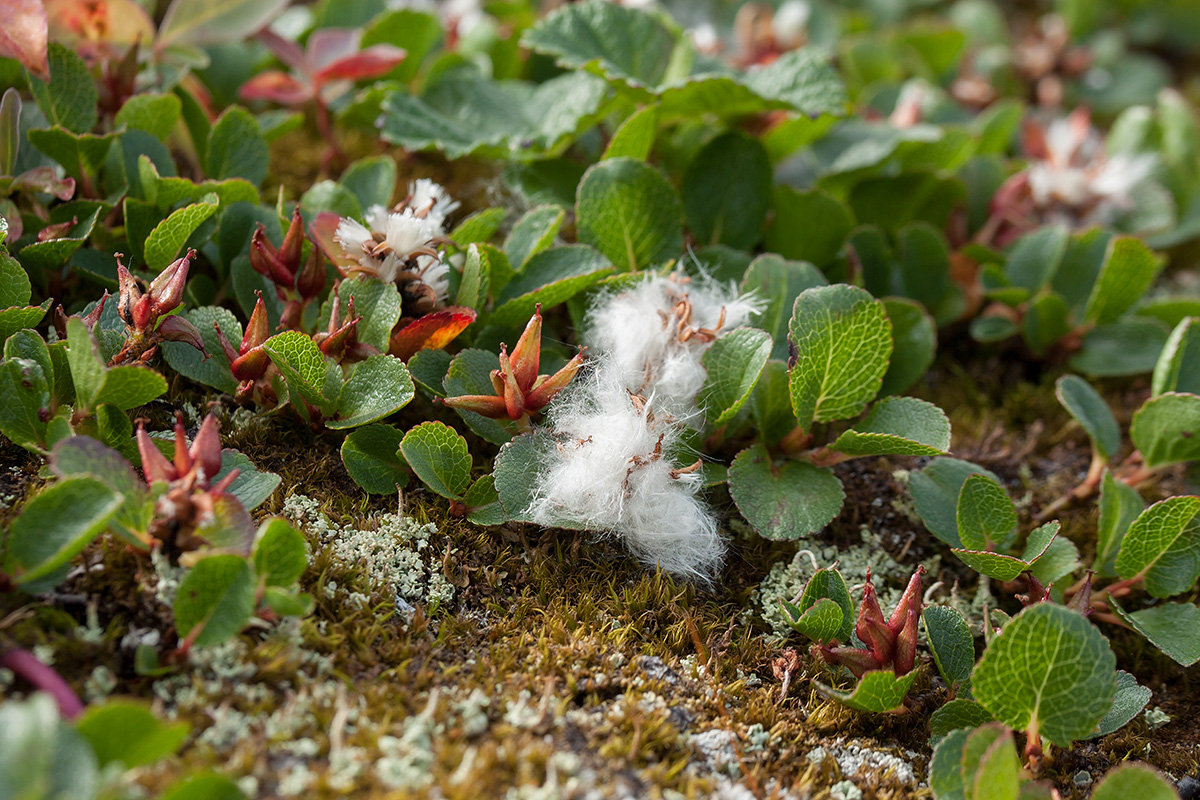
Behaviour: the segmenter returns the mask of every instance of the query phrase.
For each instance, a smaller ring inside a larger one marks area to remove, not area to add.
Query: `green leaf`
[[[179,749],[190,733],[192,727],[184,722],[163,724],[151,711],[148,704],[138,701],[114,698],[88,708],[74,723],[77,731],[89,742],[101,767],[111,763],[119,763],[126,769],[147,765],[171,755]]]
[[[529,210],[515,223],[504,244],[504,250],[513,269],[518,272],[523,269],[531,257],[549,248],[553,243],[565,219],[565,212],[561,207],[550,205],[542,205]]]
[[[339,282],[337,291],[343,321],[348,313],[349,303],[353,298],[356,314],[362,318],[357,328],[359,341],[383,352],[388,350],[390,336],[401,315],[402,300],[396,284],[364,276],[355,276]],[[332,298],[328,298],[321,306],[318,316],[318,327],[326,328],[332,313]]]
[[[335,213],[341,216],[361,220],[363,216],[363,210],[356,196],[340,184],[330,180],[323,180],[311,185],[302,196],[299,204],[306,219],[311,220],[316,214],[327,211]]]
[[[598,0],[566,5],[547,16],[525,32],[521,40],[521,45],[539,53],[554,56],[561,65],[584,69],[633,90],[655,88],[665,77],[675,44],[675,36],[657,17],[639,9],[628,8]]]
[[[1084,336],[1080,350],[1069,361],[1070,368],[1092,377],[1108,377],[1134,375],[1149,372],[1153,370],[1169,336],[1169,330],[1160,320],[1141,317],[1125,317],[1115,322],[1095,327]]]
[[[1169,392],[1200,394],[1200,317],[1187,317],[1174,328],[1155,366],[1152,381],[1152,397]]]
[[[494,394],[495,390],[490,378],[491,371],[499,369],[498,354],[478,349],[470,348],[458,353],[450,364],[443,380],[444,396],[483,395]],[[509,441],[514,433],[514,427],[509,423],[484,417],[474,412],[456,409],[471,430],[492,444],[503,444]]]
[[[1087,301],[1083,320],[1097,324],[1105,324],[1114,322],[1136,303],[1150,287],[1165,263],[1165,258],[1159,257],[1136,237],[1124,236],[1111,240],[1097,280]]]
[[[239,789],[236,783],[227,777],[213,773],[208,773],[193,776],[173,786],[163,796],[159,800],[246,800],[245,796]]]
[[[161,141],[165,141],[180,119],[182,104],[179,98],[172,94],[163,94],[149,92],[134,95],[127,99],[115,116],[114,123],[118,128],[136,129],[146,131]]]
[[[654,168],[634,159],[616,158],[602,161],[588,169],[579,185],[576,206],[578,241],[593,246],[611,260],[622,271],[631,271],[661,263],[678,255],[683,250],[682,207],[678,194],[664,176]]]
[[[771,360],[767,363],[750,397],[750,405],[757,432],[762,441],[776,442],[796,428],[795,419],[791,408],[787,366],[784,362]]]
[[[333,402],[325,394],[327,372],[326,359],[317,346],[308,336],[298,331],[285,331],[270,338],[263,345],[265,351],[284,377],[290,390],[296,392],[310,403],[324,410],[333,411]]]
[[[500,525],[507,521],[507,517],[499,501],[499,495],[495,488],[494,475],[485,475],[475,482],[463,496],[463,502],[468,508],[467,520],[477,525],[488,526]]]
[[[433,349],[425,349],[418,352],[411,357],[406,365],[415,384],[425,394],[430,397],[445,397],[443,382],[453,358],[450,354],[443,350]]]
[[[477,244],[471,243],[468,248],[459,285],[454,301],[455,305],[478,309],[482,308],[488,297],[490,286],[490,259],[485,256]]]
[[[831,449],[853,456],[880,455],[900,455],[913,456],[944,455],[950,446],[950,423],[944,412],[933,404],[912,397],[888,397],[876,403],[864,419],[842,434],[830,445]]]
[[[756,257],[746,270],[740,285],[740,293],[747,294],[753,292],[762,305],[762,309],[750,316],[751,325],[769,332],[774,343],[771,357],[782,361],[788,357],[787,334],[793,308],[797,297],[807,289],[827,285],[828,281],[816,267],[806,262],[790,261],[774,254],[767,253]]]
[[[177,372],[192,380],[231,395],[237,391],[238,382],[232,375],[229,362],[217,336],[214,325],[219,327],[229,342],[236,348],[240,346],[243,334],[241,323],[233,313],[227,309],[213,306],[205,306],[190,310],[183,316],[199,330],[208,357],[187,343],[167,341],[160,345],[167,363]]]
[[[1117,573],[1123,579],[1142,577],[1146,591],[1156,597],[1165,598],[1190,590],[1200,575],[1200,497],[1187,495],[1168,498],[1149,507],[1133,522],[1125,536],[1115,562]]]
[[[541,469],[542,455],[547,447],[556,447],[553,437],[544,431],[536,429],[533,433],[516,436],[501,447],[495,459],[493,473],[494,487],[497,492],[500,504],[509,520],[529,523],[528,512],[533,499],[534,482],[528,478]],[[583,526],[578,520],[565,516],[555,521],[555,526],[570,530],[580,530]]]
[[[965,728],[949,730],[935,747],[930,763],[930,771],[929,784],[937,800],[962,800],[966,799],[962,767],[964,751],[967,739],[971,731]]]
[[[1152,696],[1151,690],[1138,684],[1134,676],[1122,670],[1117,670],[1117,689],[1112,706],[1089,738],[1096,738],[1110,734],[1123,727],[1142,712]]]
[[[958,501],[963,485],[970,475],[981,474],[999,482],[995,474],[973,463],[951,458],[936,458],[923,470],[910,474],[910,489],[917,512],[929,530],[940,540],[951,547],[962,547],[957,520]]]
[[[21,262],[28,268],[50,270],[57,270],[82,246],[91,234],[99,216],[108,206],[101,204],[70,203],[56,208],[56,213],[60,209],[69,209],[72,213],[64,221],[76,220],[63,236],[43,242],[35,242],[21,248],[19,255]],[[28,304],[27,300],[20,305]],[[107,256],[101,256],[107,261]]]
[[[625,119],[613,134],[602,155],[602,159],[625,157],[647,161],[657,134],[659,111],[657,105],[650,105],[637,111]]]
[[[409,475],[406,465],[398,453],[403,434],[391,425],[371,424],[353,431],[346,437],[341,447],[341,458],[352,479],[369,494],[392,494],[408,483]]]
[[[808,261],[820,267],[825,267],[834,261],[855,224],[851,211],[845,204],[820,189],[799,191],[782,183],[774,188],[772,204],[774,211],[774,218],[766,234],[765,249],[789,259]]]
[[[102,531],[125,499],[99,480],[89,477],[76,477],[61,480],[42,491],[25,503],[20,514],[13,522],[8,533],[4,568],[19,585],[28,585],[53,574],[63,567]]]
[[[14,333],[24,329],[30,329],[37,325],[44,317],[49,308],[51,301],[47,299],[41,306],[24,308],[11,308],[0,311],[0,338],[6,339]]]
[[[222,453],[221,466],[217,475],[212,478],[213,482],[218,482],[235,469],[240,471],[226,491],[238,500],[247,511],[252,511],[268,499],[281,482],[280,476],[272,472],[258,470],[248,456],[234,449],[223,449]]]
[[[707,419],[714,427],[726,424],[739,412],[749,399],[770,355],[772,344],[769,334],[755,328],[738,328],[721,335],[703,354],[701,362],[708,374],[697,399]]]
[[[310,613],[316,603],[311,595],[300,593],[291,588],[271,587],[265,587],[262,602],[276,614],[282,616],[302,617]]]
[[[237,555],[216,555],[202,558],[185,574],[180,583],[174,606],[175,623],[180,636],[190,639],[197,646],[221,643],[237,634],[249,620],[254,610],[256,586],[250,565],[245,558]]]
[[[785,620],[790,627],[797,632],[816,642],[825,643],[837,639],[843,626],[844,617],[842,608],[834,600],[827,598],[817,598],[809,608],[803,611],[786,601],[780,601],[785,613]]]
[[[95,404],[110,404],[124,411],[139,407],[164,394],[167,389],[167,382],[162,376],[147,367],[126,365],[106,369],[103,386],[95,400]]]
[[[1127,763],[1118,766],[1106,774],[1092,795],[1092,800],[1127,800],[1132,797],[1141,800],[1178,800],[1178,793],[1159,772],[1150,766],[1138,763],[1132,764]]]
[[[855,620],[854,606],[844,578],[835,568],[817,569],[809,580],[800,598],[799,608],[802,612],[809,610],[819,599],[829,599],[836,603],[841,611],[841,626],[834,637],[839,641],[845,643],[851,642]]]
[[[444,497],[452,499],[460,499],[470,483],[471,458],[465,439],[443,423],[432,421],[415,426],[405,435],[400,445],[400,451],[411,468],[430,490]]]
[[[1180,462],[1200,460],[1200,395],[1169,392],[1150,399],[1134,414],[1130,429],[1130,438],[1141,453],[1147,467],[1156,468]]]
[[[0,433],[19,446],[35,451],[43,450],[47,445],[47,424],[50,415],[51,387],[41,364],[30,359],[6,355],[4,362],[0,364]]]
[[[1098,504],[1099,508],[1096,554],[1093,566],[1100,577],[1111,577],[1116,574],[1115,561],[1127,531],[1133,522],[1145,509],[1145,504],[1140,495],[1134,488],[1114,478],[1112,472],[1106,469],[1102,479]]]
[[[342,387],[337,404],[338,419],[327,421],[326,426],[336,430],[355,427],[382,419],[408,404],[414,396],[415,388],[406,367],[398,358],[385,354],[376,354],[355,365],[353,371]]]
[[[0,309],[11,307],[23,307],[29,304],[31,296],[31,285],[29,277],[24,268],[13,258],[0,250]]]
[[[1165,654],[1184,667],[1189,667],[1200,661],[1200,609],[1195,604],[1170,602],[1133,612],[1127,612],[1115,601],[1110,598],[1109,603],[1120,617]]]
[[[1021,767],[1015,748],[1012,732],[995,723],[989,723],[968,734],[964,748],[962,769],[964,789],[970,800],[1017,800],[1019,790]]]
[[[77,409],[91,409],[95,407],[106,377],[106,370],[95,340],[90,332],[81,320],[73,317],[68,319],[67,326],[68,361],[77,399]]]
[[[770,208],[773,173],[769,156],[759,140],[737,131],[730,131],[715,138],[698,153],[688,166],[682,178],[681,191],[687,222],[693,234],[701,244],[722,244],[741,249],[750,249],[758,242]]]
[[[160,26],[156,47],[161,50],[169,44],[202,45],[238,41],[251,35],[272,20],[286,4],[286,0],[174,0],[168,8]]]
[[[1104,636],[1087,620],[1075,611],[1049,603],[1039,603],[1026,608],[1006,625],[1002,635],[993,639],[973,673],[973,693],[992,715],[1010,727],[1047,738],[1061,747],[1088,736],[1111,707],[1116,688],[1115,658]]]
[[[945,606],[929,606],[923,610],[922,615],[927,641],[936,663],[939,672],[949,687],[965,684],[969,680],[975,664],[975,655],[973,639],[966,621],[958,611]]]
[[[1106,461],[1111,459],[1120,445],[1121,437],[1120,430],[1111,410],[1102,398],[1090,384],[1077,376],[1067,375],[1059,379],[1056,384],[1056,395],[1059,401],[1083,428],[1091,440],[1094,448]]]
[[[741,512],[759,534],[769,539],[800,539],[821,530],[840,513],[845,496],[841,482],[830,469],[816,467],[805,462],[790,460],[776,466],[763,444],[756,444],[738,454],[729,468],[728,477],[730,494]]]
[[[880,391],[880,395],[898,395],[908,390],[926,373],[933,362],[937,347],[937,329],[934,320],[919,303],[903,298],[884,298],[883,302],[887,315],[892,324],[893,351]]]
[[[30,144],[62,166],[68,176],[81,180],[84,175],[92,176],[104,165],[106,157],[112,144],[118,138],[116,133],[98,134],[77,134],[57,125],[46,129],[32,129],[27,132],[27,138]]]
[[[260,133],[257,122],[249,112],[239,106],[231,106],[213,124],[208,137],[205,161],[206,173],[211,179],[242,178],[257,186],[265,180],[269,164],[269,156],[267,143]]]
[[[839,691],[813,680],[814,687],[822,694],[858,711],[873,713],[887,713],[901,708],[905,697],[918,673],[914,671],[902,677],[897,678],[892,670],[866,672],[852,692]]]
[[[449,237],[458,247],[464,248],[473,243],[484,243],[491,239],[502,223],[506,213],[504,208],[492,207],[475,212],[464,219],[450,232]]]
[[[1004,272],[1011,286],[1023,288],[1032,294],[1037,292],[1050,282],[1062,261],[1067,249],[1069,231],[1065,226],[1051,225],[1025,235],[1014,244],[1004,267]]]
[[[539,303],[545,312],[596,284],[613,273],[613,266],[606,256],[589,246],[580,243],[545,250],[533,256],[522,271],[501,291],[497,299],[497,306],[489,319],[492,324],[498,326],[515,326],[523,324],[532,316]]]
[[[160,272],[176,259],[187,240],[201,224],[217,211],[219,201],[215,197],[210,201],[204,201],[184,207],[172,213],[152,230],[145,242],[144,253],[147,268],[152,272]]]
[[[268,586],[289,587],[297,582],[308,565],[308,549],[303,535],[282,518],[276,517],[266,520],[259,529],[253,555],[254,568],[259,581]]]
[[[366,209],[374,205],[388,207],[395,191],[397,173],[396,162],[389,156],[377,156],[360,159],[351,164],[342,175],[340,181],[341,185],[355,195],[361,207]]]
[[[410,150],[440,150],[450,159],[471,155],[511,159],[530,159],[559,154],[583,131],[597,122],[609,106],[607,101],[611,93],[605,82],[583,72],[567,73],[538,84],[521,81],[492,81],[473,69],[458,69],[439,77],[421,99],[400,91],[389,94],[382,104],[382,139]]]
[[[968,477],[962,485],[957,504],[957,532],[963,547],[970,550],[990,550],[1004,547],[1012,540],[1018,521],[1017,512],[1008,494],[998,482],[985,475],[977,474]]]
[[[1060,525],[1057,521],[1051,521],[1034,530],[1029,534],[1022,557],[981,550],[957,549],[951,550],[959,559],[976,571],[1000,581],[1011,581],[1028,569],[1037,572],[1036,566],[1040,566],[1043,559],[1056,543]],[[1048,566],[1059,568],[1050,571],[1070,572],[1077,564],[1077,551],[1071,546],[1063,552],[1062,564],[1055,563]]]
[[[790,385],[793,409],[801,427],[808,431],[813,421],[827,422],[856,416],[878,392],[891,354],[891,327],[882,304],[863,290],[849,285],[841,284],[806,290],[797,298],[790,327],[790,336],[798,354],[790,372]]]
[[[49,124],[80,134],[89,132],[96,126],[98,119],[98,94],[88,66],[72,49],[58,42],[52,42],[47,49],[51,81],[47,83],[31,75],[28,81],[29,88]]]
[[[1069,310],[1064,299],[1056,294],[1050,293],[1038,296],[1029,303],[1021,325],[1022,335],[1032,351],[1038,355],[1045,355],[1054,344],[1072,330],[1072,325],[1068,318]]]
[[[993,721],[993,717],[977,702],[963,698],[958,698],[948,702],[930,715],[931,742],[936,751],[941,741],[956,731],[975,728]],[[940,791],[936,796],[940,798],[944,796]]]

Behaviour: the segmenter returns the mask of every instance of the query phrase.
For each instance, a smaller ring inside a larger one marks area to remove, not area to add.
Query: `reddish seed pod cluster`
[[[855,629],[856,636],[866,645],[865,649],[841,646],[813,645],[812,652],[828,663],[845,666],[859,678],[867,672],[891,668],[898,677],[912,671],[915,664],[918,627],[922,609],[921,579],[925,568],[918,567],[890,618],[885,620],[876,595],[869,569]]]
[[[519,420],[544,409],[554,397],[566,387],[578,371],[585,357],[581,351],[554,375],[539,375],[542,322],[539,305],[513,350],[511,357],[503,343],[500,349],[500,369],[491,371],[491,379],[496,395],[468,395],[444,398],[441,402],[450,407],[471,411],[489,418]]]
[[[118,313],[126,326],[126,342],[110,362],[110,366],[133,362],[147,362],[153,357],[161,341],[180,341],[205,353],[203,341],[197,328],[181,316],[172,313],[181,305],[191,261],[195,256],[195,250],[189,250],[184,256],[171,263],[151,282],[144,293],[141,289],[138,281],[120,261],[121,256],[117,254],[119,291]]]
[[[195,550],[210,544],[201,532],[220,514],[227,527],[243,527],[240,539],[247,544],[253,537],[252,521],[236,499],[225,492],[238,476],[238,470],[232,470],[219,480],[214,480],[220,471],[222,458],[218,424],[213,414],[206,417],[192,443],[188,445],[182,414],[176,413],[174,456],[170,460],[162,453],[140,423],[135,436],[147,484],[164,483],[168,486],[155,503],[155,514],[147,532],[173,562],[183,553]]]
[[[313,247],[307,260],[303,259],[303,244],[305,237],[304,223],[297,205],[281,246],[277,248],[268,240],[264,227],[260,224],[252,236],[249,255],[251,267],[257,272],[272,281],[276,288],[277,296],[286,303],[282,316],[280,327],[287,329],[298,329],[306,305],[319,295],[325,284],[325,263],[319,247]]]

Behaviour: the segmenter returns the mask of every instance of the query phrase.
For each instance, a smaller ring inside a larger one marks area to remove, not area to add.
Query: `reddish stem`
[[[29,651],[17,647],[0,652],[0,667],[7,668],[40,691],[45,691],[53,697],[58,705],[60,713],[65,719],[71,719],[81,713],[84,707],[83,703],[62,677],[53,669],[39,660]]]

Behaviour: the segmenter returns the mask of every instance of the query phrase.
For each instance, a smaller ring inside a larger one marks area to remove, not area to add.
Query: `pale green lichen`
[[[440,558],[430,558],[431,539],[439,531],[433,523],[423,524],[399,514],[384,514],[355,525],[338,526],[326,517],[315,500],[295,493],[284,502],[283,515],[308,530],[319,544],[325,545],[336,562],[360,575],[370,592],[393,593],[400,611],[410,606],[408,601],[420,602],[430,608],[448,605],[453,600],[455,588],[441,573]],[[369,596],[356,588],[330,582],[323,588],[329,598],[342,589],[350,606],[361,609],[370,602]]]
[[[789,561],[781,561],[774,564],[759,586],[757,599],[762,617],[776,635],[784,639],[792,633],[779,606],[779,600],[794,601],[801,594],[815,570],[814,561],[817,567],[826,568],[836,565],[851,591],[853,599],[857,600],[869,570],[875,577],[875,584],[881,605],[886,609],[892,608],[898,601],[915,566],[899,564],[884,547],[882,537],[863,526],[861,532],[862,544],[839,550],[833,546],[822,547],[814,545],[800,551]],[[935,573],[941,557],[935,556],[921,564],[931,573]]]

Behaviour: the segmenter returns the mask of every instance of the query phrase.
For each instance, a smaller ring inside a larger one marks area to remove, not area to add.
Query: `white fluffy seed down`
[[[706,375],[699,358],[720,332],[744,324],[755,308],[753,300],[738,297],[733,287],[688,283],[685,279],[650,276],[635,287],[603,298],[590,312],[584,335],[593,355],[588,371],[550,405],[549,425],[555,444],[545,450],[529,513],[533,521],[549,526],[570,523],[620,538],[642,562],[686,577],[710,578],[723,560],[724,544],[713,513],[698,495],[703,478],[686,467],[697,458],[683,443],[688,426],[699,427],[701,417],[695,401]]]
[[[604,356],[606,370],[611,372],[615,381],[636,394],[655,397],[657,409],[699,428],[700,420],[696,399],[707,373],[700,362],[712,339],[705,331],[718,334],[746,324],[760,305],[750,296],[739,297],[733,284],[691,281],[679,276],[651,276],[630,289],[611,294],[592,307],[585,323],[584,340],[593,356]],[[685,330],[694,329],[698,332],[688,337]]]

